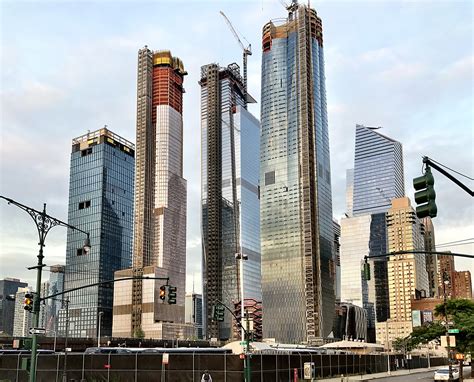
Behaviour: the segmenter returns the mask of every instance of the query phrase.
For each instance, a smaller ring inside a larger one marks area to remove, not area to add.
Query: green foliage
[[[145,337],[145,334],[141,327],[137,327],[139,328],[136,328],[133,334],[134,339],[135,338],[142,339]]]
[[[450,299],[445,303],[437,305],[435,309],[435,315],[446,322],[445,313],[446,311],[449,320],[455,323],[450,327],[460,329],[459,334],[455,334],[456,338],[456,349],[462,353],[474,351],[474,302],[466,299]],[[423,344],[435,339],[440,340],[440,337],[446,333],[446,328],[438,322],[433,322],[423,326],[414,328],[412,334],[408,337],[400,340],[409,342],[414,348],[419,344]],[[400,346],[404,343],[400,342]]]
[[[408,337],[402,338],[397,338],[393,341],[392,345],[395,350],[405,353],[410,351],[418,345],[414,343],[413,339],[409,336]]]
[[[436,315],[444,318],[446,312],[449,320],[454,322],[451,328],[456,328],[460,330],[459,334],[456,334],[456,349],[459,351],[464,353],[469,352],[474,352],[474,301],[466,299],[451,299],[446,302],[435,307],[435,313]]]

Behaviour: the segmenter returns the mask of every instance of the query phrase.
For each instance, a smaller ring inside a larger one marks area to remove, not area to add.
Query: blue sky
[[[7,1],[0,2],[1,46],[0,99],[0,193],[38,209],[46,202],[51,215],[67,221],[67,209],[70,147],[72,138],[107,124],[112,131],[135,142],[136,74],[137,50],[147,44],[152,50],[169,49],[182,60],[189,74],[185,79],[184,118],[184,175],[188,182],[188,237],[187,250],[188,290],[192,288],[193,274],[196,290],[200,290],[200,273],[201,255],[199,209],[200,187],[200,125],[199,80],[200,66],[216,61],[223,66],[233,62],[241,63],[241,51],[219,12],[224,11],[238,30],[252,45],[254,54],[249,58],[249,91],[259,101],[260,94],[261,28],[270,19],[286,17],[286,11],[278,0],[258,1]],[[412,178],[421,174],[421,155],[427,155],[462,173],[473,176],[473,109],[473,5],[470,1],[311,1],[323,21],[333,193],[334,216],[339,219],[345,211],[345,169],[353,166],[355,123],[383,127],[382,133],[402,142],[404,151],[406,193],[413,200]],[[35,275],[25,267],[36,264],[37,244],[36,229],[25,212],[0,201],[0,277],[16,277],[33,282]],[[471,196],[435,172],[438,210],[438,217],[434,220],[437,242],[443,243],[474,237],[474,209]],[[48,265],[64,262],[66,231],[56,227],[48,235],[45,261]],[[474,261],[456,259],[457,268],[474,271]],[[473,254],[474,246],[466,245],[442,249]],[[249,108],[259,118],[259,104]],[[460,177],[473,189],[473,181]]]

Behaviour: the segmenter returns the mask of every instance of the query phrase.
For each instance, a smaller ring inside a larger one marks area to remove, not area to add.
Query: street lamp
[[[250,356],[248,353],[249,349],[248,348],[248,342],[249,338],[245,338],[250,335],[245,331],[243,324],[245,317],[245,313],[244,309],[245,305],[244,300],[244,261],[248,260],[248,255],[241,253],[236,253],[235,256],[236,260],[239,260],[240,285],[241,309],[241,337],[242,343],[247,343],[246,354],[244,360],[244,368],[246,372],[245,381],[250,382],[250,362],[248,358]],[[240,244],[240,249],[242,253],[242,247]],[[247,321],[248,323],[248,316]]]
[[[101,326],[101,319],[104,313],[103,311],[102,311],[98,313],[98,334],[97,341],[98,345],[96,346],[100,347],[100,342]]]
[[[45,245],[45,239],[50,229],[56,226],[63,226],[83,233],[86,235],[86,239],[82,249],[86,255],[91,249],[89,233],[66,223],[47,214],[46,211],[46,203],[44,203],[42,212],[36,210],[6,197],[0,195],[0,198],[5,199],[10,204],[12,204],[25,211],[31,216],[36,226],[38,233],[40,250],[37,257],[38,261],[37,266],[27,268],[30,270],[37,269],[36,290],[34,297],[33,308],[32,312],[33,316],[32,321],[33,329],[37,328],[39,324],[39,318],[41,295],[40,297],[41,287],[42,270],[45,265],[43,262],[43,249]],[[33,330],[32,337],[32,341],[29,376],[29,382],[36,382],[36,367],[37,345],[37,335],[35,330]]]

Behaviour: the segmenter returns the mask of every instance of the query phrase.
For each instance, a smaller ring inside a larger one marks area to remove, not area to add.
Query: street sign
[[[457,347],[456,346],[456,337],[450,335],[449,338],[449,344],[451,348]],[[447,347],[447,336],[441,336],[441,346],[443,347]]]
[[[34,335],[32,334],[39,335],[44,334],[46,333],[46,329],[44,328],[30,328],[29,330],[29,334],[30,334]]]
[[[448,333],[452,334],[456,334],[459,333],[459,329],[450,329],[449,328]]]
[[[162,363],[163,365],[167,365],[169,362],[169,353],[163,353],[162,358]]]

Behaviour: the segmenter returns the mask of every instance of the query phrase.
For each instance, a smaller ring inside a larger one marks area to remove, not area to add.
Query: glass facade
[[[13,334],[13,328],[15,305],[15,301],[8,300],[5,298],[0,299],[0,333],[4,333],[10,336],[14,335]],[[3,296],[15,295],[19,288],[27,287],[28,284],[17,279],[11,278],[6,278],[0,281],[0,295]]]
[[[370,213],[385,212],[391,207],[391,199],[405,196],[404,181],[404,177],[403,156],[401,143],[394,140],[379,133],[375,129],[356,124],[355,145],[353,204],[353,216]]]
[[[321,20],[314,10],[302,5],[295,5],[285,23],[278,25],[271,22],[263,27],[261,131],[261,157],[260,182],[263,318],[263,336],[289,343],[312,342],[331,333],[334,314],[335,292],[334,288],[333,229],[328,129]]]
[[[132,235],[134,170],[134,145],[104,128],[73,140],[70,173],[68,223],[90,233],[91,250],[88,254],[82,251],[85,237],[83,233],[69,229],[67,236],[67,246],[65,274],[65,290],[108,280],[114,280],[114,271],[130,267]],[[98,313],[103,312],[101,323],[101,334],[111,335],[112,324],[113,286],[103,285],[88,288],[69,293],[69,337],[89,337],[97,335]],[[59,331],[63,336],[65,332],[65,312],[63,308],[60,313]]]
[[[222,301],[229,307],[240,300],[239,269],[235,254],[241,252],[249,257],[244,263],[244,297],[261,301],[260,266],[260,211],[258,190],[259,178],[259,152],[260,126],[258,120],[245,109],[243,86],[239,65],[233,64],[223,69],[214,63],[202,67],[201,86],[201,175],[203,254],[203,325],[207,337],[226,339],[232,337],[232,317],[226,310],[224,323],[218,324],[211,321],[212,306],[216,303],[216,299]]]

